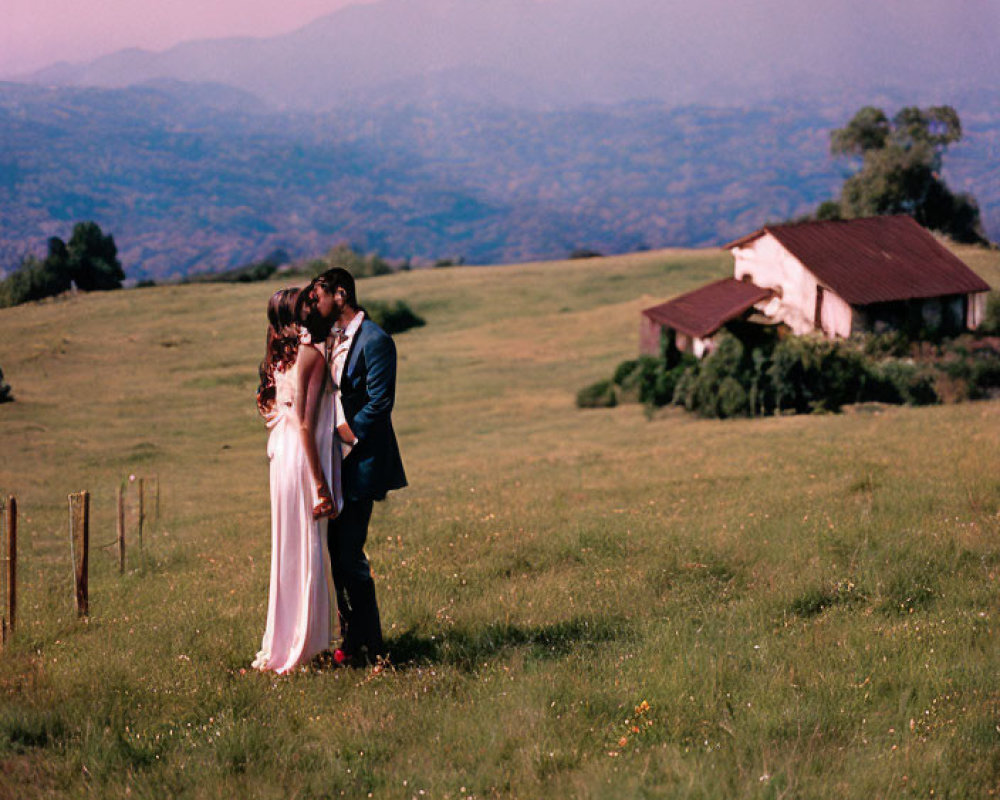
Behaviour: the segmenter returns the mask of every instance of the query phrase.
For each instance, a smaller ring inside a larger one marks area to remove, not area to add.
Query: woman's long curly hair
[[[300,312],[300,304],[303,294],[297,287],[276,291],[268,301],[267,312],[268,323],[265,356],[259,367],[260,381],[256,396],[258,409],[263,416],[273,409],[276,397],[274,374],[276,370],[283,371],[295,361],[298,351],[300,336],[299,318]]]

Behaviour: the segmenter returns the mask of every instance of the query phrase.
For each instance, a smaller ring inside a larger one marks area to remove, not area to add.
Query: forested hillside
[[[763,223],[804,214],[837,192],[847,166],[829,157],[829,135],[856,107],[834,99],[744,108],[682,107],[637,103],[543,112],[452,101],[430,107],[385,101],[357,109],[316,114],[268,112],[250,95],[224,87],[165,83],[132,89],[52,89],[0,83],[0,269],[12,270],[26,252],[43,253],[47,237],[68,235],[74,221],[91,218],[114,235],[127,276],[163,278],[248,263],[280,248],[295,257],[320,253],[339,240],[396,258],[462,258],[469,264],[563,257],[578,247],[609,253],[667,246],[720,244]],[[987,235],[1000,236],[1000,103],[990,96],[956,104],[965,124],[965,139],[949,151],[945,170],[950,184],[979,198]]]

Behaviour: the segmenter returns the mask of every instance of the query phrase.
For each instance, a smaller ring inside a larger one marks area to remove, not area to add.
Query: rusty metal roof
[[[815,276],[822,285],[839,295],[851,305],[865,305],[873,303],[989,291],[990,286],[910,216],[900,215],[837,221],[823,221],[781,225],[768,225],[725,246],[730,249],[744,246],[766,234],[771,234]]]
[[[702,338],[715,332],[727,322],[741,315],[757,303],[770,297],[771,291],[749,282],[728,278],[717,281],[658,305],[642,310],[644,315],[655,322],[695,338]]]

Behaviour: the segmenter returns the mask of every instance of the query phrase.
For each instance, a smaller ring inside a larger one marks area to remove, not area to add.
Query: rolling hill
[[[639,310],[730,271],[728,253],[707,250],[642,253],[608,259],[406,272],[359,282],[359,299],[407,300],[428,324],[397,337],[399,376],[394,420],[411,485],[377,506],[368,542],[392,664],[381,672],[332,669],[321,662],[281,678],[248,669],[264,628],[270,557],[266,431],[253,403],[267,297],[282,284],[185,285],[74,295],[0,311],[0,362],[18,400],[0,405],[0,498],[17,495],[20,510],[18,626],[0,653],[0,797],[367,797],[762,797],[987,796],[996,784],[998,570],[1000,566],[1000,402],[989,401],[923,408],[854,409],[854,413],[713,421],[670,410],[648,417],[635,405],[586,412],[574,408],[574,391],[636,353]],[[65,495],[91,490],[90,617],[73,616]],[[127,565],[121,576],[113,549],[116,490],[131,474],[159,487],[160,503],[148,502],[142,547],[137,540],[135,484],[127,484]],[[961,249],[990,283],[1000,279],[1000,253]]]

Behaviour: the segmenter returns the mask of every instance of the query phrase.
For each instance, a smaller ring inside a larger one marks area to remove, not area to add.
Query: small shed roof
[[[731,249],[744,246],[767,234],[772,235],[825,286],[853,305],[865,305],[874,303],[988,291],[990,286],[946,248],[928,231],[909,216],[899,215],[832,221],[821,221],[782,225],[768,225],[725,246]]]
[[[771,291],[749,282],[727,278],[712,283],[663,303],[643,310],[642,314],[655,322],[695,338],[702,338],[715,332],[727,322],[740,316],[757,303],[771,297]]]

